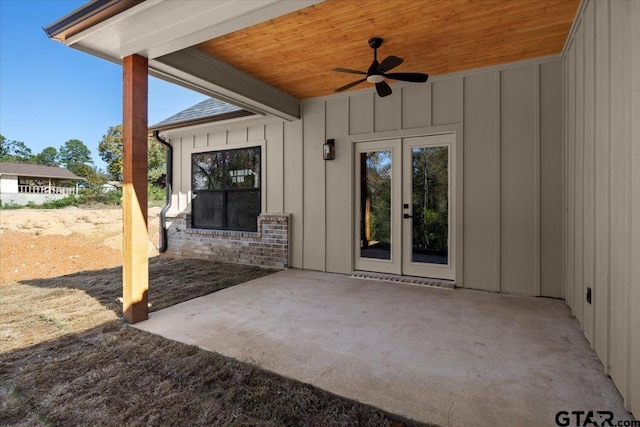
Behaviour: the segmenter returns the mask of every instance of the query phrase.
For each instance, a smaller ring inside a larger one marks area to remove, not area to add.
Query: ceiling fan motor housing
[[[392,91],[389,85],[385,81],[386,78],[403,81],[416,82],[426,82],[428,78],[428,74],[418,73],[389,73],[389,71],[398,66],[403,62],[402,58],[396,57],[392,55],[387,57],[380,64],[377,59],[377,49],[383,44],[383,39],[379,37],[369,39],[368,44],[374,51],[374,58],[372,63],[367,72],[357,70],[341,68],[334,68],[332,71],[364,75],[365,77],[338,88],[334,92],[341,92],[364,82],[375,84],[376,90],[380,97],[384,97],[390,95]]]

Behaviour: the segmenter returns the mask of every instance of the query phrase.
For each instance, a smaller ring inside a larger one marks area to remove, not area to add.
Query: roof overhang
[[[48,36],[57,40],[63,41],[70,37],[128,9],[144,1],[145,0],[96,0],[88,3],[66,15],[44,29]]]
[[[299,119],[300,115],[298,99],[263,82],[203,52],[190,47],[208,40],[261,23],[288,13],[319,3],[324,0],[220,0],[171,2],[156,0],[95,0],[44,28],[48,36],[74,48],[116,63],[122,63],[122,58],[135,54],[149,58],[149,74],[239,106],[245,110],[264,115],[273,115],[289,120]]]
[[[118,63],[125,57],[135,54],[149,58],[149,74],[235,105],[256,114],[294,120],[300,117],[300,101],[335,95],[335,89],[355,80],[356,76],[330,71],[336,67],[366,71],[373,57],[366,40],[374,36],[384,39],[380,58],[392,54],[405,60],[395,72],[422,72],[434,77],[541,58],[560,54],[582,0],[428,0],[227,0],[189,1],[131,0],[95,0],[44,29],[50,36],[72,47]],[[373,93],[373,85],[364,82],[348,91],[366,88]]]
[[[153,125],[148,127],[149,135],[152,135],[155,130],[162,132],[175,129],[182,129],[188,127],[221,122],[226,123],[240,119],[259,117],[252,113],[244,110],[239,110],[196,119],[192,120],[179,121],[170,123],[165,125]]]
[[[61,177],[46,175],[34,174],[24,173],[0,172],[0,176],[14,176],[22,178],[37,178],[50,179],[60,181],[67,181],[82,180],[86,178],[76,176],[74,177]]]

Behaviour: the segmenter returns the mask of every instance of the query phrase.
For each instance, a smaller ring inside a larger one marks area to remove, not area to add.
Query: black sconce
[[[328,139],[324,145],[323,143],[323,159],[326,160],[331,160],[335,159],[335,143],[334,139]]]

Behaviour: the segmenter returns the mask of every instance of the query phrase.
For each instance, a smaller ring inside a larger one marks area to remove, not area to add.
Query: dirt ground
[[[77,209],[0,211],[0,259],[2,276],[0,284],[0,426],[94,425],[161,426],[167,425],[220,426],[406,426],[421,425],[380,410],[262,370],[252,365],[156,336],[128,327],[121,318],[122,273],[121,262],[121,209],[87,210]],[[158,230],[158,209],[151,209],[150,216],[149,310],[153,311],[269,274],[273,271],[251,266],[157,256]]]
[[[23,209],[13,210],[0,210],[0,285],[28,279],[54,277],[83,270],[94,270],[121,265],[122,247],[122,208],[96,209],[85,209],[71,207],[57,210]],[[159,232],[159,207],[151,207],[148,213],[149,235],[149,257],[158,256]]]

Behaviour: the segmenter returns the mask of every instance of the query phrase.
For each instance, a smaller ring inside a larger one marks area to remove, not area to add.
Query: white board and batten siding
[[[171,212],[188,212],[191,187],[190,154],[197,151],[262,144],[265,173],[263,210],[268,213],[291,213],[291,267],[349,274],[353,272],[354,199],[354,144],[359,141],[401,138],[447,132],[456,132],[457,216],[456,239],[457,283],[462,286],[491,291],[562,297],[561,171],[562,107],[562,63],[560,57],[539,60],[435,78],[426,84],[394,85],[392,95],[381,99],[369,90],[303,101],[301,121],[285,122],[275,119],[250,119],[229,124],[204,125],[165,132],[174,147],[174,191]],[[330,162],[322,160],[322,143],[335,138],[336,158]]]
[[[562,61],[558,58],[462,74],[439,77],[426,84],[394,87],[394,94],[381,99],[369,91],[305,101],[303,105],[304,143],[304,235],[303,268],[350,274],[352,270],[353,202],[353,146],[356,141],[406,137],[451,131],[457,133],[458,175],[464,182],[457,193],[460,216],[458,222],[459,247],[464,251],[458,257],[457,283],[466,287],[493,291],[562,297],[562,160]],[[321,145],[329,138],[336,139],[336,160],[322,162]]]
[[[262,146],[263,189],[262,194],[262,213],[289,213],[293,216],[290,223],[291,239],[291,265],[295,267],[302,265],[302,180],[302,121],[286,122],[281,120],[260,118],[243,120],[231,123],[202,125],[166,131],[162,133],[170,142],[174,148],[173,155],[174,172],[173,192],[168,217],[191,211],[191,153],[255,146]]]
[[[564,296],[610,376],[625,399],[626,408],[637,416],[640,412],[640,18],[640,1],[596,1],[588,0],[583,3],[566,44],[564,55],[565,109],[563,202],[564,210]],[[591,288],[592,303],[587,303],[587,288]]]

